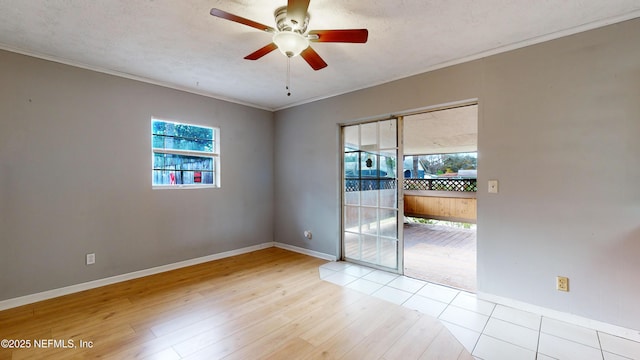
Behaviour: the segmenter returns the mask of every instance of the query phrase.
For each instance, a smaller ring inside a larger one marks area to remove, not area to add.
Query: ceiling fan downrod
[[[290,63],[291,57],[287,57],[287,67],[286,84],[287,96],[291,96],[290,87]]]

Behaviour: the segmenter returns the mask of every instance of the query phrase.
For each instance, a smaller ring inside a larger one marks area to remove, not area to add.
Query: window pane
[[[380,265],[385,266],[391,268],[397,268],[397,241],[381,239],[381,243],[380,256],[381,260]]]
[[[345,151],[355,150],[359,149],[358,125],[345,127],[344,128],[343,132],[344,136],[344,141]]]
[[[389,150],[385,151],[382,151],[379,156],[380,170],[380,177],[383,178],[387,177],[388,178],[395,178],[396,168],[397,159],[396,150]]]
[[[214,148],[214,144],[212,140],[198,139],[187,139],[176,137],[161,135],[153,135],[153,148],[166,149],[183,150],[194,151],[213,152]]]
[[[154,153],[154,169],[177,170],[206,170],[213,171],[214,159],[215,158],[207,157],[189,156],[185,155]]]
[[[361,155],[360,164],[361,176],[364,178],[377,178],[379,173],[378,172],[378,159],[376,154],[372,153],[363,152]]]
[[[378,201],[379,192],[377,189],[379,184],[379,180],[363,180],[361,186],[360,197],[361,201],[361,205],[368,206],[378,206]]]
[[[374,206],[378,205],[379,174],[378,167],[378,156],[373,153],[363,152],[361,155],[361,160],[360,165],[361,169],[360,174],[362,178],[360,187],[361,193],[361,205]]]
[[[345,206],[344,211],[344,226],[345,230],[353,232],[360,232],[359,213],[359,208],[351,206]]]
[[[364,235],[360,238],[362,238],[362,254],[361,258],[362,260],[376,264],[378,264],[378,238],[375,236],[370,236]]]
[[[381,181],[381,189],[379,190],[380,202],[380,207],[397,208],[397,181],[394,179],[390,180]]]
[[[211,128],[201,127],[192,125],[180,124],[175,124],[174,128],[175,132],[175,136],[183,138],[192,139],[198,139],[213,140],[213,129]]]
[[[190,156],[173,154],[166,154],[154,153],[153,176],[153,185],[160,185],[197,184],[214,184],[215,174],[215,158]]]
[[[344,169],[346,178],[358,178],[360,169],[360,152],[345,152],[344,157]]]
[[[164,154],[154,153],[153,166],[154,169],[159,169],[164,168],[164,161],[165,157]]]
[[[378,209],[379,214],[380,230],[380,235],[383,236],[392,238],[397,239],[398,235],[397,228],[398,221],[397,216],[397,210]]]
[[[214,139],[214,129],[204,127],[153,120],[152,125],[153,147],[156,148],[195,151],[214,152],[215,148]]]
[[[211,140],[195,139],[176,139],[179,140],[174,143],[175,146],[174,149],[200,151],[213,152],[213,143]]]
[[[165,134],[166,124],[165,122],[156,120],[153,120],[152,123],[152,134]]]
[[[344,155],[344,160],[343,164],[344,168],[344,204],[355,205],[359,204],[359,192],[360,188],[359,171],[359,162],[360,152],[346,152]]]
[[[378,227],[377,208],[367,208],[363,207],[359,209],[361,218],[360,221],[361,228],[361,232],[365,234],[370,234],[374,235],[378,234]]]
[[[361,244],[360,235],[352,233],[346,232],[345,231],[344,236],[345,256],[353,259],[360,260],[361,256],[360,257],[361,249]]]
[[[178,171],[158,170],[153,170],[153,185],[173,185],[196,184],[214,184],[215,173],[211,171],[196,171],[182,170]]]
[[[380,148],[383,149],[394,148],[397,146],[396,123],[396,119],[390,119],[392,120],[382,121],[379,123],[380,135]]]
[[[344,205],[358,205],[360,196],[359,185],[360,185],[359,180],[353,180],[345,179],[344,200]]]
[[[159,135],[152,135],[152,147],[155,148],[165,148],[164,139],[165,141],[165,136]]]
[[[360,149],[365,150],[378,150],[378,135],[377,131],[378,127],[378,124],[374,122],[375,123],[369,123],[360,125],[361,138],[360,145]]]
[[[380,171],[381,175],[380,186],[380,206],[395,208],[397,207],[397,193],[396,186],[397,188],[396,173],[396,163],[397,161],[396,150],[382,151],[380,157]]]

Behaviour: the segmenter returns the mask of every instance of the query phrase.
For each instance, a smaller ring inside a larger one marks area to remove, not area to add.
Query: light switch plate
[[[498,193],[498,180],[489,180],[488,183],[488,192],[491,193]]]

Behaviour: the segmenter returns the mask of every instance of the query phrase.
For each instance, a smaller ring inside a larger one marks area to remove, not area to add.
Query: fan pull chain
[[[291,96],[290,87],[290,57],[287,57],[287,73],[286,84],[287,96]]]

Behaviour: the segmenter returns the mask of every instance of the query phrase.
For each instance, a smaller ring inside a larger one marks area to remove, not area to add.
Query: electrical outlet
[[[307,230],[305,230],[304,233],[305,238],[308,238],[306,239],[310,240],[312,239],[312,235],[311,231]]]
[[[568,277],[558,276],[557,275],[556,286],[557,290],[559,291],[563,291],[568,292],[569,290],[569,281]]]
[[[86,265],[90,265],[95,264],[95,253],[88,253],[90,254],[86,254]]]

